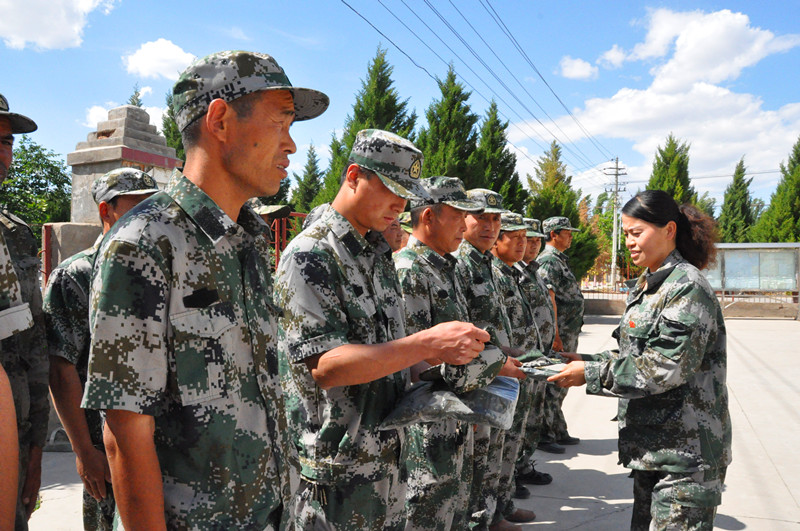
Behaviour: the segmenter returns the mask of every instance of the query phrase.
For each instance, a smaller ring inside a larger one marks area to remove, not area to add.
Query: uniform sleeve
[[[80,356],[88,347],[89,335],[89,322],[88,295],[80,285],[63,269],[56,269],[51,276],[48,283],[44,299],[44,312],[48,343],[50,356],[57,356],[65,359],[74,365],[78,364]]]
[[[349,343],[347,335],[347,316],[343,310],[343,305],[336,290],[336,286],[343,286],[346,281],[342,276],[332,257],[326,253],[313,251],[296,251],[282,255],[275,283],[276,302],[283,310],[283,315],[280,321],[282,331],[281,348],[292,362],[296,363]]]
[[[669,297],[664,307],[650,326],[641,326],[627,332],[627,339],[621,339],[619,352],[611,351],[602,354],[605,360],[585,362],[585,370],[587,385],[587,393],[609,395],[624,398],[637,398],[664,393],[682,385],[697,372],[703,360],[712,335],[717,333],[716,302],[697,284],[689,282],[681,285]]]
[[[38,268],[36,274],[30,305],[31,312],[33,317],[33,327],[21,333],[27,334],[30,339],[26,344],[29,350],[25,355],[29,363],[28,378],[30,397],[30,409],[29,418],[31,425],[31,444],[36,446],[43,447],[46,441],[50,407],[49,402],[49,360],[45,335],[45,325],[42,307],[42,298],[38,280]]]
[[[412,269],[403,267],[397,269],[398,278],[402,292],[406,318],[406,330],[408,335],[430,328],[433,324],[430,295],[430,286],[425,275],[415,273]]]
[[[540,266],[538,270],[539,275],[543,281],[548,290],[556,291],[558,282],[558,266],[553,260],[545,259],[540,262]]]
[[[93,276],[90,309],[91,340],[87,382],[82,403],[83,408],[125,410],[153,416],[157,413],[166,393],[169,367],[167,334],[169,289],[163,266],[144,246],[124,241],[113,240],[97,258]]]

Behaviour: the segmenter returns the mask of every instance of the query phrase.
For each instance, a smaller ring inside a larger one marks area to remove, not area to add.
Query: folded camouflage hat
[[[0,93],[0,117],[5,117],[10,121],[12,134],[29,133],[37,130],[38,126],[34,121],[26,116],[20,114],[9,112],[9,104],[7,99]]]
[[[541,232],[541,224],[540,220],[532,218],[523,218],[523,222],[528,226],[528,230],[525,237],[538,237],[542,238],[547,236]]]
[[[108,202],[117,196],[126,195],[138,195],[151,194],[159,191],[155,180],[149,175],[137,169],[131,168],[118,168],[107,173],[95,180],[92,186],[92,195],[96,203],[99,205],[101,201]]]
[[[272,219],[284,218],[289,216],[292,210],[291,205],[278,205],[266,204],[257,198],[251,198],[246,203],[258,214],[262,216],[268,216]]]
[[[375,129],[367,129],[358,132],[349,159],[360,166],[374,172],[393,193],[405,199],[428,199],[428,193],[420,184],[420,176],[424,158],[422,152],[409,141],[391,132]]]
[[[410,233],[412,232],[411,221],[411,216],[410,212],[406,211],[401,213],[398,217],[401,226],[406,232]]]
[[[445,204],[457,209],[471,212],[475,212],[483,210],[483,205],[468,198],[463,182],[459,178],[453,177],[437,176],[420,180],[420,183],[428,193],[430,197],[426,199],[411,200],[410,205],[410,209],[437,204]]]
[[[231,101],[251,93],[264,90],[288,90],[292,93],[295,107],[295,121],[311,119],[323,113],[329,105],[329,97],[323,93],[312,89],[293,87],[284,71],[270,55],[252,52],[234,50],[218,52],[197,60],[181,74],[173,89],[173,97],[172,106],[178,127],[181,132],[192,122],[205,114],[211,101],[219,98],[227,101]]]
[[[552,231],[563,230],[568,230],[574,232],[580,231],[581,229],[573,228],[568,218],[561,216],[551,217],[545,220],[542,224],[542,231],[548,236]]]
[[[527,230],[528,226],[524,223],[522,215],[511,212],[505,212],[501,214],[501,231],[508,232],[510,231]]]
[[[477,188],[466,191],[469,199],[478,203],[483,207],[483,212],[488,213],[501,213],[508,212],[502,205],[502,196],[498,193],[487,189]]]

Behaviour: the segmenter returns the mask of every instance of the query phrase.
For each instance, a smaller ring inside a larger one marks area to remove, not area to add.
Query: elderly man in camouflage
[[[406,334],[404,305],[389,246],[380,233],[405,209],[406,200],[428,197],[419,182],[423,156],[408,140],[386,131],[366,130],[357,133],[340,189],[329,210],[291,242],[283,254],[276,277],[275,296],[284,313],[280,323],[279,359],[289,421],[289,434],[299,455],[302,482],[294,497],[297,529],[403,529],[405,521],[404,508],[406,485],[400,474],[400,435],[395,430],[379,431],[379,424],[394,407],[410,381],[408,368],[424,360],[437,359],[450,364],[464,364],[477,357],[490,335],[470,324],[459,322],[443,323],[411,335]]]
[[[565,252],[572,245],[573,233],[580,230],[572,227],[567,217],[551,217],[542,222],[542,231],[546,236],[546,246],[537,259],[540,275],[547,285],[556,315],[556,326],[553,350],[557,352],[565,351],[572,352],[577,350],[579,334],[583,323],[584,299],[578,282],[571,270]],[[542,435],[538,448],[553,453],[564,453],[563,445],[579,444],[580,440],[569,435],[566,421],[562,409],[562,405],[567,393],[565,389],[548,386],[546,390],[545,406],[546,410],[546,430]]]
[[[0,359],[10,381],[16,412],[19,446],[19,485],[15,529],[24,530],[36,503],[40,484],[42,449],[45,443],[49,410],[47,394],[47,381],[49,365],[45,340],[39,274],[40,262],[37,256],[38,245],[31,229],[23,220],[4,209],[0,213],[0,230],[7,246],[14,271],[20,288],[15,305],[0,307],[4,331],[0,348]],[[12,158],[14,134],[34,132],[38,127],[29,117],[10,112],[7,100],[0,94],[0,182],[5,182]]]
[[[264,220],[244,203],[251,197],[276,194],[295,147],[288,128],[296,121],[313,118],[327,109],[328,97],[314,90],[294,88],[271,55],[235,51],[214,53],[191,64],[173,87],[173,106],[187,155],[183,175],[176,175],[164,192],[153,195],[112,228],[102,243],[93,275],[91,303],[91,352],[83,407],[106,410],[105,440],[119,516],[127,529],[279,529],[282,516],[282,495],[288,492],[286,467],[290,457],[284,455],[279,441],[286,426],[276,360],[277,311],[273,303]]]
[[[44,309],[51,366],[50,375],[50,386],[54,404],[76,455],[77,471],[83,482],[83,520],[85,529],[112,529],[115,505],[110,482],[110,472],[103,444],[103,424],[99,412],[94,410],[81,410],[80,406],[87,375],[89,352],[89,297],[92,271],[102,235],[93,246],[72,256],[60,264],[50,275],[44,299]],[[144,199],[159,190],[152,177],[134,168],[119,168],[99,177],[92,185],[92,195],[97,204],[104,234],[127,212]]]
[[[468,320],[467,305],[459,279],[455,275],[455,259],[449,253],[457,249],[466,230],[465,217],[468,212],[480,212],[483,206],[468,200],[462,181],[453,177],[434,177],[420,181],[431,198],[411,201],[412,236],[406,247],[396,254],[394,258],[405,304],[407,333],[414,333],[444,322]],[[412,426],[406,429],[406,465],[408,476],[408,490],[406,498],[407,530],[433,530],[466,529],[470,521],[469,505],[473,467],[472,450],[474,439],[473,425],[453,419]],[[489,344],[477,359],[464,366],[442,365],[442,375],[449,388],[456,392],[466,392],[486,385],[501,372],[508,357],[498,348]],[[426,360],[412,368],[412,380],[416,373],[431,366]]]

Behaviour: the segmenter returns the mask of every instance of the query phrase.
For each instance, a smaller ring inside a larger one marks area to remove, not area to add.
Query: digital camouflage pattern
[[[303,478],[309,482],[346,490],[349,486],[371,483],[378,493],[399,474],[400,437],[396,430],[378,431],[379,424],[392,410],[408,385],[410,376],[407,369],[365,384],[336,387],[325,390],[316,384],[304,361],[346,344],[379,344],[406,336],[405,315],[401,292],[388,244],[380,233],[370,230],[364,238],[337,210],[331,209],[316,222],[293,239],[282,255],[276,277],[275,291],[277,303],[284,309],[280,323],[279,360],[289,422],[288,434],[298,454]],[[394,528],[403,524],[404,483],[400,483],[386,500],[378,494],[343,505],[331,497],[310,508],[299,505],[297,526],[304,529],[321,519],[348,526],[358,517],[346,508],[385,515],[372,521],[369,529]],[[382,507],[371,506],[381,498]]]
[[[714,292],[703,275],[677,252],[673,251],[655,273],[641,275],[628,297],[624,314],[614,334],[620,349],[588,357],[585,367],[587,393],[620,397],[618,417],[620,462],[626,467],[637,470],[691,473],[699,471],[721,470],[731,462],[731,430],[726,383],[726,333],[722,312]]]
[[[375,173],[386,187],[395,194],[409,200],[426,199],[430,196],[420,182],[420,178],[424,158],[422,152],[408,140],[388,131],[376,129],[366,129],[358,132],[349,156],[350,161]]]
[[[295,121],[311,119],[323,113],[329,105],[329,99],[327,95],[312,89],[293,87],[284,71],[272,56],[261,53],[234,50],[214,53],[195,61],[181,74],[173,89],[172,107],[179,130],[183,131],[188,125],[205,114],[211,101],[218,98],[229,102],[254,92],[265,90],[289,90],[293,96],[296,116]]]
[[[483,208],[485,213],[500,213],[509,212],[503,208],[503,199],[501,194],[488,189],[477,188],[468,190],[467,193],[469,200],[479,203]]]
[[[524,223],[522,215],[511,212],[505,212],[501,214],[501,231],[510,232],[521,230],[528,230],[528,225]]]
[[[526,233],[526,237],[535,237],[544,238],[546,235],[542,231],[542,229],[540,220],[533,218],[523,218],[524,223],[526,224],[528,228]]]
[[[438,204],[444,204],[463,211],[470,212],[478,212],[483,210],[483,206],[478,202],[473,201],[469,199],[462,180],[456,177],[436,176],[420,180],[420,183],[425,189],[430,197],[415,199],[410,201],[410,209],[412,210],[416,208]],[[410,222],[410,212],[408,221]]]
[[[417,424],[406,429],[404,450],[408,481],[406,501],[407,521],[406,529],[466,529],[470,518],[469,501],[473,469],[472,449],[474,445],[474,432],[471,424],[453,419],[444,419],[440,422]],[[455,272],[456,259],[449,255],[441,256],[412,235],[406,247],[397,253],[394,259],[404,298],[408,335],[448,321],[468,321],[467,303]],[[488,344],[478,357],[468,364],[460,366],[442,365],[442,374],[450,389],[457,392],[469,391],[487,385],[499,372],[507,358],[498,348]]]
[[[169,529],[203,529],[236,528],[279,529],[283,496],[288,496],[288,466],[294,459],[282,451],[281,438],[286,426],[276,358],[277,311],[272,301],[272,281],[266,259],[268,229],[262,218],[245,205],[235,223],[200,189],[183,176],[174,180],[165,190],[140,203],[109,231],[99,250],[92,283],[90,324],[92,332],[88,378],[82,407],[102,410],[121,409],[155,417],[154,439],[163,478],[166,523]]]
[[[0,362],[8,375],[15,407],[20,451],[19,494],[25,482],[30,446],[45,447],[49,414],[48,385],[49,361],[45,339],[45,329],[39,278],[40,261],[37,256],[38,246],[32,231],[24,221],[4,209],[0,214],[0,232],[6,245],[11,265],[3,264],[4,284],[11,288],[8,294],[3,296],[3,304],[8,306],[0,308],[4,338],[0,343]],[[18,496],[16,523],[17,529],[27,529],[27,518],[20,496]],[[19,289],[13,281],[13,275],[17,278]]]
[[[108,172],[95,180],[92,186],[92,195],[95,201],[98,205],[102,201],[108,202],[117,196],[126,195],[142,195],[155,193],[159,191],[158,187],[154,179],[149,175],[137,169],[136,168],[119,168]]]
[[[545,220],[542,224],[542,232],[544,232],[546,236],[549,236],[551,231],[566,230],[573,232],[577,232],[581,229],[573,228],[568,217],[558,216],[556,217],[551,217]]]
[[[22,298],[22,293],[18,277],[2,232],[0,230],[0,340],[10,337],[33,326],[32,317],[29,304],[25,303]]]

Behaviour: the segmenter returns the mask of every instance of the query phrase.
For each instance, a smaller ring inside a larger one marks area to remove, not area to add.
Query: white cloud
[[[586,61],[579,58],[573,58],[569,56],[563,56],[560,62],[560,74],[564,77],[570,79],[584,80],[596,78],[598,73],[598,68],[592,65]]]
[[[140,88],[140,97],[143,97],[153,93],[153,88],[149,86],[145,86]]]
[[[620,68],[626,59],[626,55],[623,49],[615,43],[612,48],[603,53],[599,58],[597,62],[607,68]]]
[[[84,29],[87,24],[87,18],[90,13],[99,9],[107,16],[113,8],[117,0],[0,0],[0,36],[7,47],[14,49],[23,49],[29,45],[42,49],[60,49],[81,46]]]
[[[106,107],[96,105],[91,107],[86,110],[86,114],[85,121],[81,124],[92,129],[96,129],[98,123],[108,119],[108,111],[111,107],[106,108]]]
[[[162,77],[174,81],[178,76],[196,57],[190,53],[186,52],[171,41],[160,37],[155,41],[145,43],[135,52],[122,58],[128,73],[140,76],[144,78],[155,78]]]
[[[160,134],[162,131],[162,123],[163,117],[166,113],[166,107],[150,106],[145,106],[144,109],[150,116],[150,124],[156,126],[156,127]]]
[[[223,33],[229,37],[238,40],[246,41],[250,41],[252,39],[247,35],[246,35],[244,31],[239,27],[233,26],[235,27],[228,28],[223,30]]]

